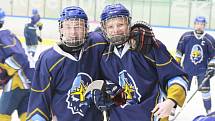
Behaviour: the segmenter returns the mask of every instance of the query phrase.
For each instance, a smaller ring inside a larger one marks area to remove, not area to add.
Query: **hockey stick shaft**
[[[189,102],[191,101],[191,98],[192,100],[195,95],[203,86],[212,76],[211,75],[207,75],[204,79],[201,84],[190,97],[180,110],[176,115],[174,119],[173,120],[173,121],[177,119],[177,118],[181,113]]]
[[[103,111],[104,121],[108,121],[107,112],[108,111]]]

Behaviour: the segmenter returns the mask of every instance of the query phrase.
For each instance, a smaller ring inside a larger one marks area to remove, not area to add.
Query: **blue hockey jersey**
[[[25,52],[20,42],[16,36],[8,30],[1,30],[0,33],[0,48],[2,53],[4,53],[0,55],[0,62],[4,62],[6,58],[10,57],[13,53],[15,57],[19,62],[20,63],[22,64],[20,65],[24,65],[24,63],[26,63],[24,59],[23,61],[19,60],[27,57],[27,55],[25,55]],[[17,57],[19,56],[20,58]]]
[[[1,65],[6,64],[6,71],[7,70],[10,76],[15,75],[13,74],[18,73],[19,77],[22,80],[13,80],[16,81],[20,81],[18,82],[9,81],[7,85],[5,85],[5,90],[3,91],[9,91],[14,89],[18,87],[20,88],[23,89],[28,89],[29,87],[30,82],[33,76],[34,69],[30,68],[30,67],[27,55],[26,56],[25,51],[21,44],[19,40],[13,33],[8,30],[1,30],[0,33],[0,61]],[[19,83],[19,86],[17,86],[17,85],[13,87],[13,84],[17,83],[15,84]],[[7,67],[11,67],[9,68],[7,68]]]
[[[215,49],[213,44],[214,40],[209,34],[205,33],[202,36],[198,37],[197,36],[194,31],[190,31],[183,34],[178,43],[176,57],[181,59],[184,54],[183,67],[184,69],[189,75],[194,76],[200,74],[205,73],[209,61],[215,57]]]
[[[127,102],[124,106],[114,108],[109,111],[110,115],[110,121],[154,121],[158,120],[151,112],[157,103],[161,102],[161,95],[160,90],[162,90],[166,93],[166,89],[170,83],[170,85],[174,83],[181,86],[185,89],[187,84],[187,82],[183,80],[175,80],[171,82],[169,80],[175,77],[178,77],[186,75],[180,67],[166,49],[166,47],[161,43],[159,44],[159,48],[154,48],[149,54],[145,55],[137,52],[130,49],[130,44],[126,43],[122,51],[121,55],[115,46],[112,52],[108,53],[104,53],[102,58],[101,65],[103,73],[106,79],[114,82],[122,87],[127,96]]]
[[[25,25],[24,31],[24,35],[26,43],[26,45],[38,45],[38,36],[36,32],[36,28],[37,29],[35,25],[31,23],[29,23]]]
[[[200,115],[194,118],[193,121],[215,121],[215,112],[212,112],[206,116],[202,115]]]
[[[87,41],[85,44],[78,57],[76,58],[70,54],[65,52],[57,45],[52,48],[47,50],[41,54],[39,59],[36,65],[36,70],[33,82],[31,91],[29,104],[28,109],[28,120],[37,121],[35,120],[44,121],[50,121],[52,115],[56,116],[58,121],[102,121],[103,119],[102,113],[96,107],[91,100],[91,96],[89,95],[85,97],[84,92],[86,91],[87,87],[93,80],[102,79],[100,72],[99,62],[102,55],[103,50],[106,44],[102,36],[97,33],[93,32],[88,35]]]

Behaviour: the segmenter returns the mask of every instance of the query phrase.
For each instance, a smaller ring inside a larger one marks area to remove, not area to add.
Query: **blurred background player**
[[[40,16],[37,9],[32,9],[32,11],[31,22],[25,25],[24,32],[24,36],[26,41],[27,51],[30,55],[34,57],[38,44],[38,40],[40,42],[42,42],[41,33],[41,32],[43,25],[40,21],[39,23],[40,19]],[[38,28],[40,32],[38,33],[40,33],[38,36],[37,32],[37,30]]]
[[[115,4],[111,5],[107,5],[103,10],[101,17],[101,24],[103,32],[105,37],[108,41],[110,43],[103,54],[101,62],[102,71],[105,79],[112,81],[112,83],[107,81],[107,85],[114,83],[116,86],[111,89],[114,90],[119,86],[123,89],[126,96],[126,103],[118,107],[112,106],[110,110],[108,110],[109,114],[108,118],[112,121],[156,121],[159,119],[167,121],[171,111],[174,106],[177,105],[182,106],[186,96],[186,92],[187,84],[184,76],[186,75],[177,63],[169,53],[164,45],[159,41],[154,38],[154,35],[150,25],[144,22],[138,22],[131,27],[130,23],[131,21],[130,12],[121,4]],[[167,99],[163,101],[163,98],[160,92],[161,88],[167,95]],[[97,105],[103,104],[98,101],[94,103]],[[109,106],[110,105],[105,105],[102,107]],[[110,92],[110,89],[106,90]],[[98,94],[98,96],[94,98],[99,98]]]
[[[50,121],[52,118],[52,114],[56,117],[58,121],[102,121],[103,117],[101,111],[97,109],[95,105],[92,103],[91,94],[85,97],[84,94],[88,85],[94,80],[101,79],[100,69],[99,65],[100,59],[102,55],[103,50],[106,43],[103,37],[99,33],[93,32],[88,33],[88,18],[86,14],[82,8],[74,6],[64,8],[60,15],[59,22],[59,27],[60,37],[61,43],[47,50],[41,54],[39,59],[37,62],[35,75],[33,80],[28,109],[28,121]]]
[[[11,116],[15,109],[16,110],[17,110],[19,117],[21,121],[26,121],[26,115],[29,96],[30,91],[29,90],[31,81],[33,74],[34,69],[29,68],[29,64],[27,56],[19,40],[10,30],[2,28],[4,23],[5,13],[0,7],[0,86],[2,87],[3,91],[2,95],[0,99],[0,121],[11,121]]]
[[[207,69],[213,69],[215,65],[214,66],[215,58],[215,49],[213,43],[215,41],[213,37],[204,31],[206,23],[206,21],[205,17],[200,16],[195,18],[194,25],[194,31],[190,31],[183,34],[180,39],[177,46],[176,59],[179,64],[183,63],[182,64],[183,68],[187,72],[189,76],[188,81],[189,79],[189,86],[188,90],[190,90],[191,82],[193,80],[197,79],[198,83],[198,87],[200,85],[204,78],[207,71]],[[207,81],[204,85],[199,91],[201,91],[204,105],[205,108],[207,113],[210,113],[211,109],[211,102],[210,85],[210,81]],[[184,55],[184,59],[182,63],[181,60]]]
[[[40,21],[40,16],[38,10],[35,8],[32,9],[31,23],[35,25]]]

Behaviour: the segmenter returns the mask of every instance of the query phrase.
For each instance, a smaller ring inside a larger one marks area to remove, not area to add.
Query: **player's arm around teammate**
[[[106,80],[109,80],[113,82],[107,82],[107,84],[115,83],[116,86],[112,86],[114,90],[119,88],[115,87],[121,87],[124,92],[126,96],[126,102],[121,104],[121,106],[114,106],[110,109],[108,109],[110,121],[130,121],[132,120],[139,121],[145,120],[148,121],[150,120],[155,121],[161,118],[161,120],[166,120],[175,104],[176,105],[182,106],[184,102],[186,96],[187,82],[186,78],[186,74],[170,54],[162,43],[154,37],[153,32],[151,28],[148,24],[144,23],[137,23],[131,27],[131,19],[129,11],[121,4],[114,4],[112,5],[107,5],[104,9],[101,15],[101,20],[102,32],[109,43],[109,48],[108,46],[102,56],[101,65],[103,73]],[[163,102],[163,99],[161,89],[167,97]],[[108,89],[107,94],[109,94],[111,90]],[[106,106],[109,108],[109,105]]]

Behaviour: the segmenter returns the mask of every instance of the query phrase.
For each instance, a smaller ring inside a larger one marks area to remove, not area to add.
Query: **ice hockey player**
[[[36,66],[36,70],[34,78],[32,82],[32,86],[28,110],[28,121],[49,121],[55,116],[58,121],[103,121],[102,111],[98,110],[92,101],[91,95],[84,96],[84,92],[86,91],[88,85],[93,81],[101,78],[99,63],[102,55],[103,50],[106,44],[105,40],[101,34],[94,32],[88,32],[88,18],[86,14],[82,8],[74,6],[64,8],[60,15],[59,22],[59,26],[60,38],[61,42],[55,46],[47,50],[41,54]]]
[[[109,41],[109,48],[108,46],[102,56],[101,65],[103,74],[106,80],[109,80],[107,84],[115,83],[116,85],[112,90],[119,86],[123,89],[126,96],[126,104],[119,106],[111,106],[107,105],[109,116],[108,116],[111,121],[157,121],[159,118],[162,121],[167,121],[171,111],[174,106],[177,105],[182,106],[186,96],[186,87],[187,89],[186,75],[181,68],[174,59],[169,53],[166,48],[159,40],[155,39],[153,32],[150,26],[144,22],[138,22],[131,27],[131,19],[129,11],[121,4],[112,4],[105,7],[101,15],[101,24],[105,38]],[[163,89],[163,94],[167,95],[166,99],[162,101],[163,97],[161,91]],[[94,103],[99,107],[103,103]],[[103,108],[101,109],[106,110],[104,107],[106,106],[104,102]],[[98,94],[95,98],[99,98]]]
[[[1,95],[0,102],[0,121],[11,121],[11,116],[14,111],[17,110],[19,117],[21,121],[26,121],[27,108],[30,91],[30,85],[33,74],[34,69],[30,69],[27,56],[19,40],[10,30],[6,29],[3,28],[5,15],[5,13],[0,7],[0,85],[3,90],[2,97]]]
[[[205,77],[205,75],[210,69],[214,69],[215,64],[215,49],[213,45],[213,41],[215,41],[213,37],[204,31],[206,23],[206,21],[205,17],[199,16],[195,18],[194,25],[194,31],[185,32],[181,37],[179,41],[177,46],[176,59],[179,64],[183,63],[182,64],[183,68],[184,68],[185,72],[187,72],[189,76],[188,77],[189,83],[188,90],[190,90],[191,82],[192,80],[197,79],[198,83],[198,87],[200,85]],[[211,109],[211,102],[210,85],[210,81],[207,81],[199,91],[201,91],[204,105],[205,108],[207,113],[210,113]],[[184,59],[182,63],[181,59],[184,55]]]
[[[38,40],[40,42],[42,42],[41,33],[40,35],[37,34],[37,30],[38,28],[40,32],[40,34],[43,27],[43,25],[40,21],[39,23],[40,19],[40,16],[37,9],[32,9],[32,11],[31,22],[25,25],[24,31],[24,35],[26,42],[27,50],[30,55],[34,57],[38,44]]]

